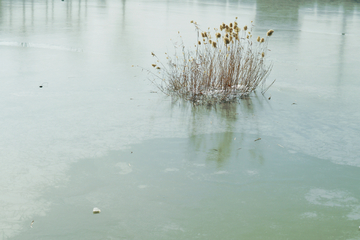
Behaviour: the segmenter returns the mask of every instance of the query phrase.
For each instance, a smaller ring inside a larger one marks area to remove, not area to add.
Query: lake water
[[[0,0],[0,239],[310,239],[360,239],[360,149],[359,104],[360,3],[356,1],[322,1],[252,0],[236,1],[214,0],[210,1],[42,0]],[[264,36],[269,28],[276,30],[269,42],[269,59],[275,65],[268,81],[277,80],[264,96],[259,93],[233,104],[221,104],[211,108],[199,107],[164,96],[148,81],[146,73],[131,65],[150,66],[152,62],[151,51],[162,57],[173,48],[170,39],[177,39],[179,30],[186,44],[191,45],[197,39],[191,20],[197,21],[202,27],[217,27],[220,23],[233,21],[237,16],[239,25],[248,25],[254,20],[254,35]],[[94,206],[102,210],[100,214],[91,213]]]

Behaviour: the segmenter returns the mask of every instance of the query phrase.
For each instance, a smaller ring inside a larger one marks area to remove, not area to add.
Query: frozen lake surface
[[[360,143],[359,111],[360,93],[359,71],[360,3],[354,0],[340,1],[285,1],[251,0],[235,1],[215,0],[211,1],[41,0],[0,0],[0,231],[0,240],[13,239],[360,239]],[[164,96],[148,81],[145,73],[131,65],[150,66],[152,62],[151,51],[160,56],[173,49],[170,39],[176,39],[179,32],[190,47],[196,39],[191,20],[197,21],[204,29],[233,21],[236,16],[240,25],[255,24],[254,35],[264,36],[269,28],[276,30],[269,42],[269,60],[275,64],[268,81],[277,80],[264,97],[259,93],[234,104],[222,104],[212,108],[196,107]],[[91,213],[94,206],[102,210],[100,214]]]

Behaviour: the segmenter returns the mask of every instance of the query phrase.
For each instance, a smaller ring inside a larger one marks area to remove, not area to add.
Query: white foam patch
[[[352,210],[347,216],[349,220],[360,220],[360,205],[356,206],[354,206]]]
[[[251,176],[259,174],[258,173],[258,172],[254,170],[247,170],[247,174]]]
[[[192,165],[199,167],[204,167],[206,165],[204,164],[199,164],[195,163]]]
[[[350,206],[359,201],[356,198],[349,196],[349,194],[345,192],[336,190],[315,189],[311,189],[306,195],[305,197],[307,201],[313,204],[332,207],[341,207]]]
[[[315,212],[306,212],[300,215],[302,216],[300,217],[305,218],[313,218],[317,217],[317,213]]]
[[[174,172],[179,171],[179,169],[175,168],[167,168],[163,171],[166,172]]]
[[[120,168],[120,172],[118,173],[123,174],[128,174],[132,172],[133,171],[131,167],[130,167],[128,163],[124,162],[120,162],[115,165],[115,166],[119,168]]]
[[[170,223],[165,225],[162,227],[162,230],[166,232],[173,231],[178,231],[185,232],[183,228],[178,225],[174,223]]]

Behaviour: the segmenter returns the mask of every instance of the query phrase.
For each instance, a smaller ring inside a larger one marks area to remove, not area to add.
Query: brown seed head
[[[152,67],[156,67],[156,64],[152,64]]]
[[[198,44],[201,45],[201,41],[198,41]]]
[[[230,42],[229,38],[225,37],[227,38],[224,38],[224,42],[226,45],[230,43]]]
[[[263,58],[265,55],[265,53],[263,51],[261,55],[262,55]]]
[[[212,40],[210,38],[209,43],[212,44]]]
[[[220,38],[221,36],[221,34],[220,33],[216,33],[216,38]]]
[[[160,69],[160,67],[156,67],[156,69]]]
[[[229,26],[232,27],[233,27],[233,23],[230,23]]]
[[[246,31],[248,27],[245,25],[244,28],[245,32]]]
[[[212,45],[215,49],[217,47],[217,43],[216,42],[212,42]]]
[[[260,36],[257,37],[257,42],[260,42]]]
[[[194,21],[192,19],[190,23],[194,23]]]
[[[266,40],[264,38],[261,38],[260,42],[262,43]]]
[[[269,37],[273,34],[274,30],[270,29],[267,33],[267,37],[268,35]]]

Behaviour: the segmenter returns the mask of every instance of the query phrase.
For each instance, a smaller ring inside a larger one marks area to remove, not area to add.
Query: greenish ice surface
[[[0,240],[55,239],[301,239],[360,239],[360,114],[359,110],[360,94],[359,68],[360,64],[360,2],[353,0],[301,0],[297,1],[279,0],[146,1],[136,0],[0,0]],[[264,36],[269,29],[275,29],[268,46],[270,50],[266,58],[275,65],[266,83],[276,82],[263,96],[259,91],[245,99],[209,107],[199,106],[165,96],[151,84],[145,71],[138,67],[150,68],[154,60],[150,53],[154,52],[163,60],[174,51],[171,40],[177,42],[180,34],[188,48],[192,48],[197,36],[191,20],[198,22],[203,29],[234,21],[236,16],[240,26],[254,23],[253,38]],[[98,214],[92,214],[95,207],[102,211]]]

